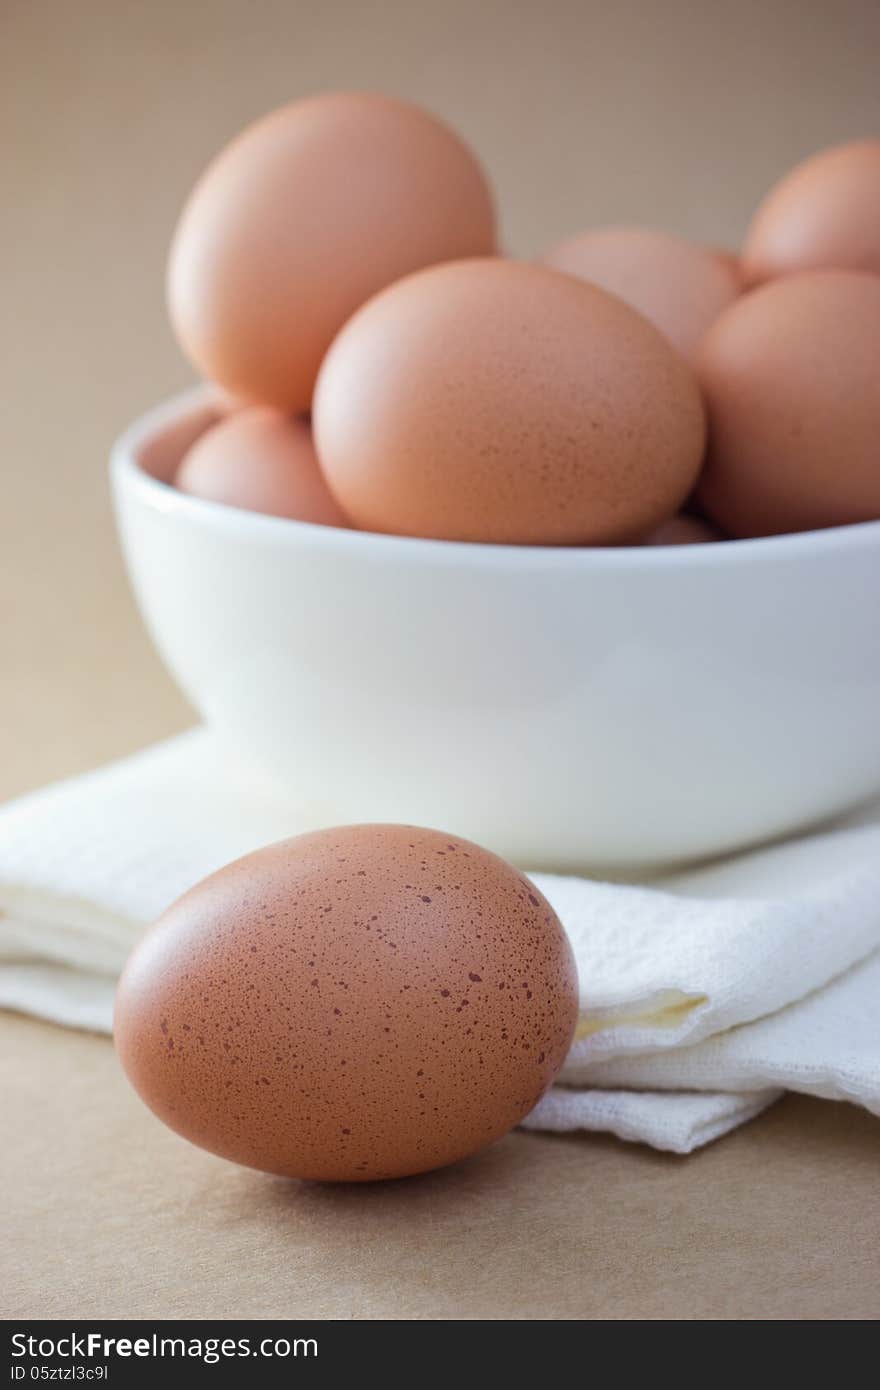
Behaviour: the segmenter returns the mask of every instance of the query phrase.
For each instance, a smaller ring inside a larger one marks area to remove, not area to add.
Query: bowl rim
[[[788,560],[880,545],[880,520],[773,536],[687,544],[592,547],[495,544],[402,536],[334,527],[254,512],[191,496],[148,474],[140,464],[140,453],[156,434],[217,403],[210,386],[201,384],[179,392],[140,414],[116,439],[111,449],[111,476],[115,488],[157,512],[194,524],[276,545],[288,542],[414,564],[425,562],[496,569],[581,571],[614,570],[659,572],[671,569],[712,569],[764,561]]]

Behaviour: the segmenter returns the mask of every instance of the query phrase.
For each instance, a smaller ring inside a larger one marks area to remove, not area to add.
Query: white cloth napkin
[[[581,990],[579,1030],[559,1082],[526,1120],[528,1128],[607,1131],[677,1152],[689,1152],[757,1114],[787,1088],[858,1103],[880,1114],[880,807],[833,829],[641,887],[544,874],[532,875],[561,916],[577,956]],[[59,784],[0,808],[0,1005],[80,1028],[109,1032],[115,978],[140,931],[190,884],[248,850],[309,828],[308,817],[290,806],[261,774],[234,762],[212,733],[200,728],[80,778]]]

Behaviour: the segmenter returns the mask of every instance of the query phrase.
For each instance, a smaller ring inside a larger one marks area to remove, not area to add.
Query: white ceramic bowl
[[[450,829],[531,867],[639,867],[687,860],[744,845],[832,816],[880,791],[880,522],[778,538],[708,545],[577,550],[448,543],[347,532],[252,514],[184,496],[166,485],[184,448],[213,418],[204,393],[190,393],[144,415],[116,444],[112,469],[119,523],[132,579],[147,625],[172,672],[205,718],[285,782],[317,823],[393,819]]]

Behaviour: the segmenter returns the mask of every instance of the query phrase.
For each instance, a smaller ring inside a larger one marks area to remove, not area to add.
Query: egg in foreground
[[[188,1140],[228,1159],[277,1174],[320,1180],[359,1181],[403,1176],[449,1164],[493,1142],[524,1118],[551,1084],[569,1049],[577,1014],[576,972],[570,945],[552,908],[529,880],[498,857],[454,835],[399,825],[363,825],[316,832],[268,847],[235,862],[197,885],[172,906],[135,949],[119,982],[114,1023],[117,1050],[131,1083],[159,1117]]]

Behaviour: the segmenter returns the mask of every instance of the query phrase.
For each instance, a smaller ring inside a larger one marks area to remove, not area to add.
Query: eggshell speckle
[[[730,535],[744,537],[813,529],[880,518],[880,277],[855,271],[808,272],[773,281],[743,297],[718,320],[702,346],[698,368],[709,411],[710,438],[707,462],[697,491],[700,507]]]
[[[324,525],[346,527],[349,522],[328,489],[318,464],[308,421],[264,408],[253,408],[227,416],[202,435],[187,452],[177,472],[174,483],[180,490],[201,498],[252,511]]]
[[[635,227],[607,227],[584,233],[557,246],[542,258],[545,263],[614,293],[651,321],[685,357],[692,360],[700,341],[714,320],[738,295],[742,286],[738,267],[732,257],[665,232]]]
[[[325,1180],[364,1180],[402,1176],[450,1163],[496,1140],[524,1117],[551,1083],[570,1045],[577,1013],[576,973],[571,950],[555,913],[531,882],[502,860],[471,843],[439,832],[394,825],[363,825],[312,833],[250,854],[202,882],[172,906],[136,948],[120,981],[115,1014],[116,1045],[128,1077],[155,1114],[191,1141],[232,1160],[278,1174]]]
[[[687,365],[652,325],[614,296],[546,267],[496,260],[474,260],[425,270],[383,291],[352,318],[335,341],[321,371],[313,415],[317,449],[329,485],[354,524],[366,530],[451,540],[531,544],[599,544],[641,538],[679,506],[693,485],[702,457],[705,423],[697,385]]]
[[[814,269],[853,269],[880,273],[880,139],[869,139],[827,149],[797,165],[765,198],[752,221],[743,251],[744,271],[749,282],[756,283],[784,274]]]
[[[197,184],[181,216],[171,249],[168,279],[169,308],[180,343],[195,365],[238,399],[297,412],[307,411],[320,362],[335,333],[359,305],[381,288],[416,268],[459,257],[489,254],[495,251],[495,221],[492,195],[476,159],[454,133],[428,113],[406,103],[371,94],[330,93],[285,106],[249,127],[216,158]]]

